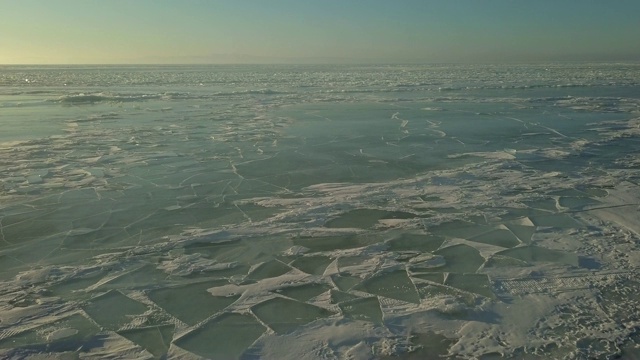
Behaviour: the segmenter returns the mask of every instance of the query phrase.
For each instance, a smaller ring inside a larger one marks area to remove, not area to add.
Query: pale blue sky
[[[0,63],[112,63],[293,62],[511,62],[570,60],[640,60],[640,0],[326,0],[0,0]]]

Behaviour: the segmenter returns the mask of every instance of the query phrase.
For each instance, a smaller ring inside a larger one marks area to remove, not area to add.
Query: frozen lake
[[[639,268],[640,247],[640,66],[631,64],[546,64],[538,65],[328,66],[210,66],[50,67],[0,66],[0,357],[29,358],[49,354],[79,358],[344,359],[396,358],[573,359],[640,356]]]

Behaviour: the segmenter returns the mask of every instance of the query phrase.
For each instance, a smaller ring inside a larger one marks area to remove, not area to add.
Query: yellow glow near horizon
[[[434,0],[405,0],[401,5],[381,0],[362,2],[345,2],[329,0],[318,3],[283,0],[269,2],[146,0],[132,1],[34,0],[0,1],[0,63],[7,64],[133,63],[282,62],[292,61],[443,62],[507,61],[640,59],[640,43],[636,39],[640,26],[634,14],[640,13],[640,1],[621,0],[614,3],[582,2],[576,7],[571,0],[555,3],[496,0],[489,3]]]

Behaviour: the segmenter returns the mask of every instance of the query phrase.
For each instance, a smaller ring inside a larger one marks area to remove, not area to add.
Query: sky
[[[0,0],[0,64],[93,64],[186,63],[463,63],[565,61],[640,61],[640,0]]]

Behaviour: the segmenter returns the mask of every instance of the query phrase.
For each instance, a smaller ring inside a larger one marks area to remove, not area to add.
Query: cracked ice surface
[[[581,358],[631,355],[637,351],[640,322],[636,294],[640,250],[640,177],[637,154],[640,150],[639,68],[629,65],[566,65],[543,66],[327,67],[185,67],[85,69],[3,67],[0,106],[6,126],[0,140],[0,355],[25,359],[45,354],[86,358],[393,358],[412,357]]]

